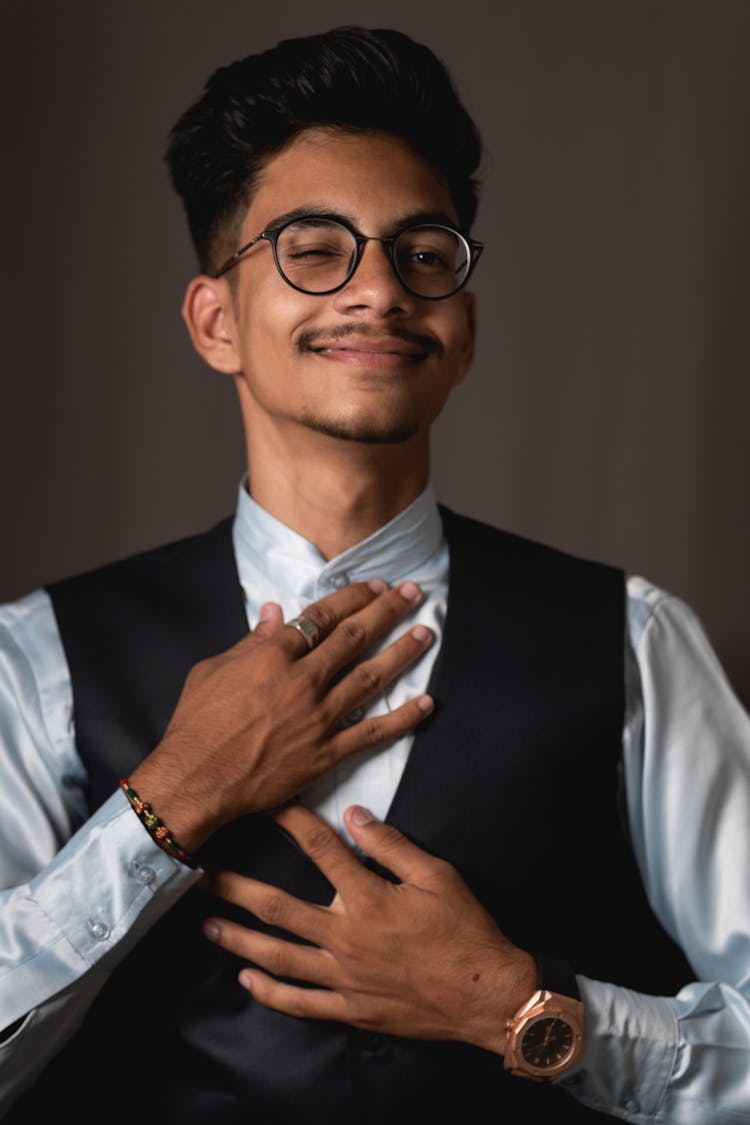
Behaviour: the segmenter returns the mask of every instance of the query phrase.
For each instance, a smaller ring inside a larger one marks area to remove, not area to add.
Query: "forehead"
[[[459,222],[445,178],[428,160],[417,153],[402,139],[390,134],[375,132],[351,132],[338,129],[315,128],[304,131],[267,162],[259,178],[243,224],[244,229],[263,229],[277,217],[297,208],[312,208],[337,213],[358,225],[367,224],[368,233],[378,233],[404,216],[421,213],[441,213],[453,223]]]

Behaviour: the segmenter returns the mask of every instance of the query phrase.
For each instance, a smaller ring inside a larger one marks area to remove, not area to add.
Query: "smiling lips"
[[[382,370],[394,370],[405,365],[411,365],[426,358],[429,352],[425,347],[397,337],[377,337],[349,335],[343,339],[318,342],[310,348],[314,353],[325,359],[360,367],[376,368]]]

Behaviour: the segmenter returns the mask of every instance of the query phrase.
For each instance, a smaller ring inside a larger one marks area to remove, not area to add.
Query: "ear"
[[[228,282],[205,275],[199,275],[191,280],[187,288],[181,312],[195,350],[211,367],[220,372],[234,375],[240,373],[241,369],[239,354],[235,343],[237,336],[232,297]]]
[[[466,378],[474,358],[477,324],[477,301],[475,293],[464,291],[460,294],[464,298],[466,321],[466,335],[463,349],[454,385],[458,385]]]

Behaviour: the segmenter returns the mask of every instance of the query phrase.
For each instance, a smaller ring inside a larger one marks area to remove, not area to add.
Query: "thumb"
[[[345,810],[344,820],[347,830],[357,846],[371,858],[394,874],[403,882],[422,884],[433,872],[435,858],[412,842],[398,829],[377,819],[370,811],[362,806],[354,805]]]
[[[270,602],[264,604],[261,608],[258,622],[252,631],[252,635],[260,640],[271,636],[277,632],[283,625],[283,616],[281,608],[278,604]]]

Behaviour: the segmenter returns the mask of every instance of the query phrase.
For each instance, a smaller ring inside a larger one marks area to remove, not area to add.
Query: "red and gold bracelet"
[[[149,833],[163,849],[168,851],[183,863],[192,868],[196,868],[197,864],[189,853],[173,839],[168,829],[153,811],[151,805],[141,800],[137,793],[130,784],[127,778],[122,778],[120,782],[120,786],[139,819]]]

